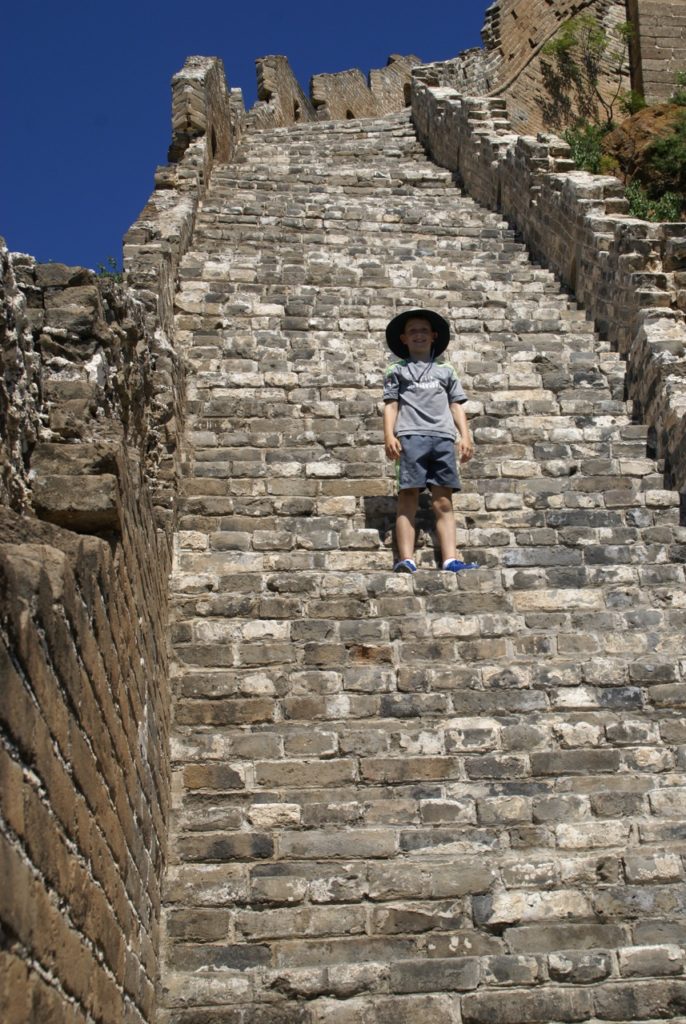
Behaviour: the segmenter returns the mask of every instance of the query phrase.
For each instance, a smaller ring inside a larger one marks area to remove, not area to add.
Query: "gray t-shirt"
[[[453,367],[448,363],[422,362],[407,359],[394,363],[385,371],[383,398],[385,402],[399,401],[399,409],[394,431],[397,436],[420,434],[447,437],[456,440],[457,432],[450,409],[451,404],[461,404],[468,401]]]

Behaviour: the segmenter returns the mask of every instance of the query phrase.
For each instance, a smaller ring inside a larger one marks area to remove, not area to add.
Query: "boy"
[[[418,570],[414,559],[415,519],[420,491],[428,486],[436,521],[436,529],[441,549],[443,570],[455,572],[478,567],[476,563],[466,563],[457,556],[452,492],[461,488],[455,457],[455,441],[459,431],[460,462],[468,462],[473,456],[473,443],[462,404],[468,400],[451,365],[434,361],[448,346],[450,335],[449,323],[432,310],[414,309],[395,317],[386,327],[386,338],[390,349],[401,360],[389,366],[384,379],[384,441],[387,458],[399,461],[399,487],[396,526],[396,540],[399,557],[393,568],[395,572],[413,573]]]

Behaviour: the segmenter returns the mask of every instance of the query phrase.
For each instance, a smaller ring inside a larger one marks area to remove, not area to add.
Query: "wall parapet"
[[[172,164],[158,170],[154,194],[126,239],[123,283],[79,267],[40,263],[0,246],[0,678],[0,869],[5,882],[0,917],[6,941],[1,954],[0,1004],[19,1019],[153,1021],[158,964],[161,891],[170,800],[169,725],[169,594],[184,401],[183,363],[175,348],[173,299],[179,263],[190,242],[197,207],[216,159],[228,158],[240,128],[242,104],[226,90],[220,61],[191,59],[174,82]]]
[[[260,58],[256,62],[258,93],[258,100],[246,115],[246,127],[254,129],[281,127],[301,122],[311,122],[317,119],[315,108],[298,83],[286,57],[277,55]]]
[[[449,87],[433,87],[414,79],[412,111],[419,138],[437,163],[453,171],[475,201],[501,213],[521,236],[534,257],[550,268],[575,294],[604,337],[627,359],[629,397],[655,432],[658,455],[664,458],[670,481],[681,490],[686,488],[686,452],[684,446],[686,399],[686,230],[685,224],[653,224],[630,217],[622,185],[616,179],[574,170],[569,146],[555,135],[520,136],[511,130],[503,99],[463,96]]]
[[[139,305],[119,286],[83,268],[38,263],[26,254],[10,254],[0,246],[2,314],[0,336],[0,460],[3,469],[0,491],[0,869],[4,882],[0,916],[7,941],[2,952],[0,1005],[13,1008],[12,1019],[151,1021],[154,1012],[162,868],[165,858],[169,795],[168,575],[171,569],[173,523],[154,507],[159,495],[146,477],[158,460],[152,362]]]
[[[171,515],[178,469],[180,431],[178,427],[184,386],[183,365],[175,346],[174,297],[180,262],[190,243],[200,200],[204,196],[215,161],[230,161],[245,126],[245,111],[240,90],[228,91],[223,63],[219,58],[191,56],[172,80],[172,140],[169,151],[170,163],[156,168],[154,191],[124,239],[124,275],[127,297],[140,307],[153,370],[152,390],[157,400],[157,432],[163,443],[157,450],[161,458],[154,475],[159,483],[157,504]]]
[[[358,68],[330,74],[314,75],[311,81],[311,96],[319,120],[342,120],[363,117],[379,117],[408,107],[413,69],[421,64],[420,58],[414,55],[403,56],[395,54],[390,56],[384,68],[371,70],[367,78]]]

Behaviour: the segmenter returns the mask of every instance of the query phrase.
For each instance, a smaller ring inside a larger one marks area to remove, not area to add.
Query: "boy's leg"
[[[452,501],[452,489],[447,487],[434,486],[430,487],[432,504],[436,523],[436,531],[438,536],[443,562],[457,558],[455,518]]]
[[[414,488],[399,490],[397,502],[396,531],[396,540],[399,560],[412,559],[414,555],[415,537],[415,523],[419,494],[419,489]]]

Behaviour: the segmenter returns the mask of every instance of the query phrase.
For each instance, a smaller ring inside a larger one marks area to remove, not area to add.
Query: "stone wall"
[[[184,403],[183,367],[174,347],[173,300],[179,267],[214,160],[229,158],[242,126],[242,100],[226,90],[221,61],[192,57],[173,81],[173,164],[157,170],[155,191],[125,240],[125,282],[97,277],[92,271],[46,263],[0,248],[0,702],[0,921],[3,937],[0,955],[0,1020],[133,1023],[153,1020],[159,943],[160,884],[165,860],[170,787],[169,752],[168,590],[182,453],[180,442]]]
[[[154,1006],[162,870],[169,799],[168,725],[167,580],[171,565],[171,536],[157,526],[154,480],[155,411],[153,363],[139,310],[116,284],[101,288],[92,271],[36,262],[2,251],[5,316],[2,344],[4,479],[0,517],[0,764],[1,952],[0,1017],[8,1021],[148,1021]]]
[[[643,93],[649,103],[668,101],[674,90],[677,72],[686,72],[686,6],[682,0],[627,0],[629,18],[637,28],[636,50],[634,56],[634,87]]]
[[[360,117],[373,117],[399,111],[409,105],[411,74],[413,68],[422,62],[414,55],[405,56],[391,55],[385,68],[371,71],[368,82],[360,70],[355,69],[333,74],[321,74],[313,77],[311,83],[311,95],[319,120],[341,120]]]
[[[40,430],[38,357],[26,314],[26,302],[18,287],[8,251],[0,239],[0,504],[22,512],[30,506],[27,458]]]
[[[352,118],[380,116],[409,107],[412,70],[421,63],[418,57],[391,55],[385,68],[370,71],[368,78],[357,68],[338,73],[314,75],[310,84],[310,98],[306,96],[295,77],[285,56],[269,56],[257,60],[258,100],[245,117],[245,127],[258,130],[291,125],[296,123],[318,120],[343,120]]]
[[[267,56],[256,61],[258,88],[258,101],[250,110],[247,120],[247,126],[257,129],[271,127],[281,127],[303,121],[316,121],[316,112],[309,98],[304,94],[291,69],[287,58],[282,56]]]
[[[666,461],[670,481],[682,491],[686,485],[686,326],[686,224],[653,224],[628,217],[622,186],[615,178],[596,176],[573,170],[569,147],[555,136],[521,137],[510,129],[502,99],[468,99],[447,88],[432,88],[416,81],[413,91],[413,114],[420,137],[436,161],[457,173],[469,193],[481,204],[500,211],[517,230],[533,254],[554,271],[576,296],[600,331],[627,360],[629,394],[654,430],[656,449]]]
[[[157,170],[153,194],[125,239],[125,285],[81,269],[42,264],[0,248],[0,673],[0,865],[1,877],[0,1018],[7,1021],[110,1022],[152,1021],[157,967],[160,893],[170,795],[168,752],[169,711],[167,587],[183,453],[184,376],[174,333],[174,292],[214,161],[230,158],[246,122],[241,96],[227,91],[220,61],[192,57],[174,80],[171,164]],[[686,229],[629,220],[617,182],[571,172],[567,148],[553,137],[519,138],[510,130],[502,98],[478,101],[416,81],[413,106],[420,134],[439,162],[457,172],[475,198],[509,217],[537,255],[561,275],[627,359],[630,392],[649,420],[677,487],[684,487],[684,312],[686,308]],[[370,82],[378,97],[401,86],[389,73]],[[340,77],[322,105],[337,103],[347,79]],[[473,76],[491,73],[475,57]]]
[[[227,88],[224,67],[221,59],[198,56],[191,56],[186,61],[183,68],[172,78],[172,140],[169,151],[169,161],[178,162],[183,156],[190,143],[199,138],[207,137],[207,160],[229,160],[232,154],[235,136],[235,116]]]
[[[551,62],[543,52],[545,45],[552,40],[566,21],[580,14],[592,13],[604,27],[614,44],[616,27],[627,20],[626,0],[499,0],[487,10],[485,26],[482,33],[485,49],[481,51],[468,50],[454,60],[420,69],[418,75],[426,84],[450,87],[466,95],[488,95],[506,98],[512,126],[520,134],[560,128],[565,117],[572,121],[575,108],[566,113],[551,101],[551,94],[545,83],[545,65]],[[607,77],[601,88],[608,99],[616,92],[617,84],[612,62],[608,59],[606,63]],[[629,64],[627,59],[623,87],[628,90],[630,83]]]

